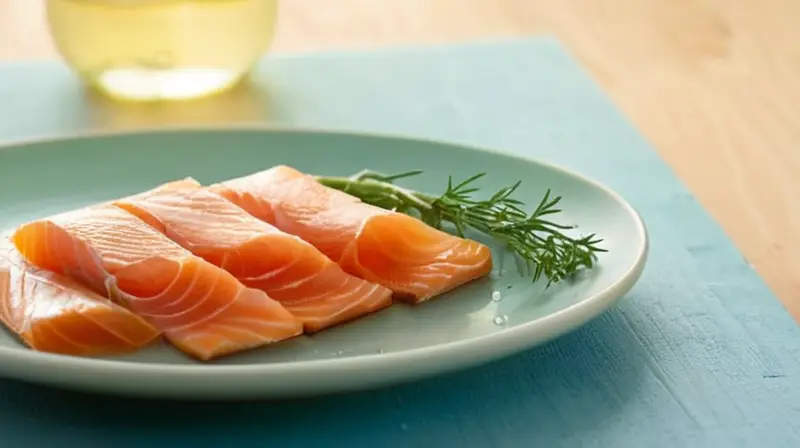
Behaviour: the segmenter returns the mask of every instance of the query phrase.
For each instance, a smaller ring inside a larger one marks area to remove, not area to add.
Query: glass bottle
[[[277,17],[277,0],[47,0],[47,20],[54,43],[67,64],[87,83],[115,98],[138,101],[179,100],[202,97],[226,90],[236,84],[268,49],[273,39]]]

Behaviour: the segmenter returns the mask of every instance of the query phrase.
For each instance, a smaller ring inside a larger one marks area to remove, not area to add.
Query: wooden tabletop
[[[800,2],[785,0],[592,0],[575,1],[553,0],[336,0],[282,0],[277,39],[273,51],[290,52],[346,48],[372,48],[390,44],[452,42],[487,37],[553,34],[563,41],[718,221],[796,319],[800,320],[800,106],[800,26]],[[43,0],[0,0],[0,60],[51,59],[58,56],[49,38],[43,14]]]

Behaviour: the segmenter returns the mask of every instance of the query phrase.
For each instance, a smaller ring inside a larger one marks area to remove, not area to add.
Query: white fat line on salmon
[[[288,283],[284,284],[277,288],[271,288],[271,292],[282,291],[284,290],[296,288],[304,284],[309,282],[315,278],[317,274],[312,274],[301,279]]]
[[[330,320],[348,312],[355,308],[360,307],[365,302],[373,298],[373,294],[380,288],[380,285],[373,285],[372,289],[367,294],[363,295],[361,301],[351,302],[345,308],[330,307],[337,311],[332,314],[324,315],[315,321],[324,320]],[[306,306],[297,306],[287,305],[288,309],[293,312],[302,312],[315,311],[325,307],[321,306],[316,307]]]
[[[338,294],[334,296],[327,296],[330,292],[335,291],[346,285],[352,280],[358,281],[359,279],[352,277],[342,272],[341,276],[342,280],[340,283],[334,286],[327,286],[322,292],[312,296],[306,296],[300,299],[289,302],[287,303],[298,304],[319,300],[323,298],[326,300],[334,300],[345,296],[352,293],[353,289],[348,290],[343,293]],[[321,271],[312,276],[316,278],[326,272]]]
[[[240,279],[243,281],[251,282],[255,282],[267,280],[288,270],[294,267],[300,261],[300,257],[296,257],[292,262],[275,270],[266,273],[257,277],[249,277]]]
[[[144,317],[147,317],[155,321],[181,317],[197,309],[210,297],[219,281],[222,276],[218,273],[213,282],[206,290],[204,295],[189,308],[183,310],[176,313],[168,314],[157,314],[140,312],[139,314]],[[176,326],[165,327],[164,331],[174,331],[194,326],[209,321],[232,306],[234,302],[238,299],[239,294],[225,306],[217,309],[205,317],[193,322]],[[192,288],[195,283],[194,278],[192,284],[189,289],[175,301],[165,307],[181,302],[185,298],[189,296],[192,292]]]

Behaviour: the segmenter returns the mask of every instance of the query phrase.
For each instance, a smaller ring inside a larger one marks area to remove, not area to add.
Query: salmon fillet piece
[[[305,331],[311,333],[346,322],[387,307],[392,303],[391,290],[346,273],[335,263],[308,243],[255,218],[223,197],[202,187],[196,180],[188,179],[165,184],[149,191],[112,202],[117,206],[138,217],[192,253],[228,271],[246,286],[263,290],[272,298],[282,303],[287,310],[303,322]]]
[[[398,299],[414,303],[422,302],[489,273],[493,264],[489,248],[477,242],[457,237],[438,230],[413,217],[363,203],[358,198],[320,184],[313,177],[286,166],[277,166],[271,169],[208,187],[241,207],[252,215],[310,243],[341,266],[345,271],[392,289]]]
[[[69,278],[35,267],[23,259],[10,240],[10,234],[0,235],[0,321],[26,345],[37,351],[76,356],[105,356],[131,353],[148,345],[159,338],[160,332],[137,315]]]
[[[71,278],[98,293],[111,298],[135,313],[162,332],[168,341],[187,354],[202,360],[206,360],[287,339],[302,333],[302,324],[277,302],[271,299],[262,291],[245,287],[229,273],[193,255],[134,216],[110,204],[102,204],[68,212],[22,225],[13,234],[12,241],[23,257],[36,266]]]

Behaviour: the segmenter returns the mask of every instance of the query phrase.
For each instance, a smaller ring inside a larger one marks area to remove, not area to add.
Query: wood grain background
[[[450,42],[489,37],[554,34],[566,44],[723,227],[797,320],[800,316],[800,134],[800,2],[792,0],[516,0],[283,0],[274,52],[301,52],[348,48],[371,48],[393,44]],[[0,60],[49,59],[58,57],[50,41],[44,19],[44,0],[0,0]]]

